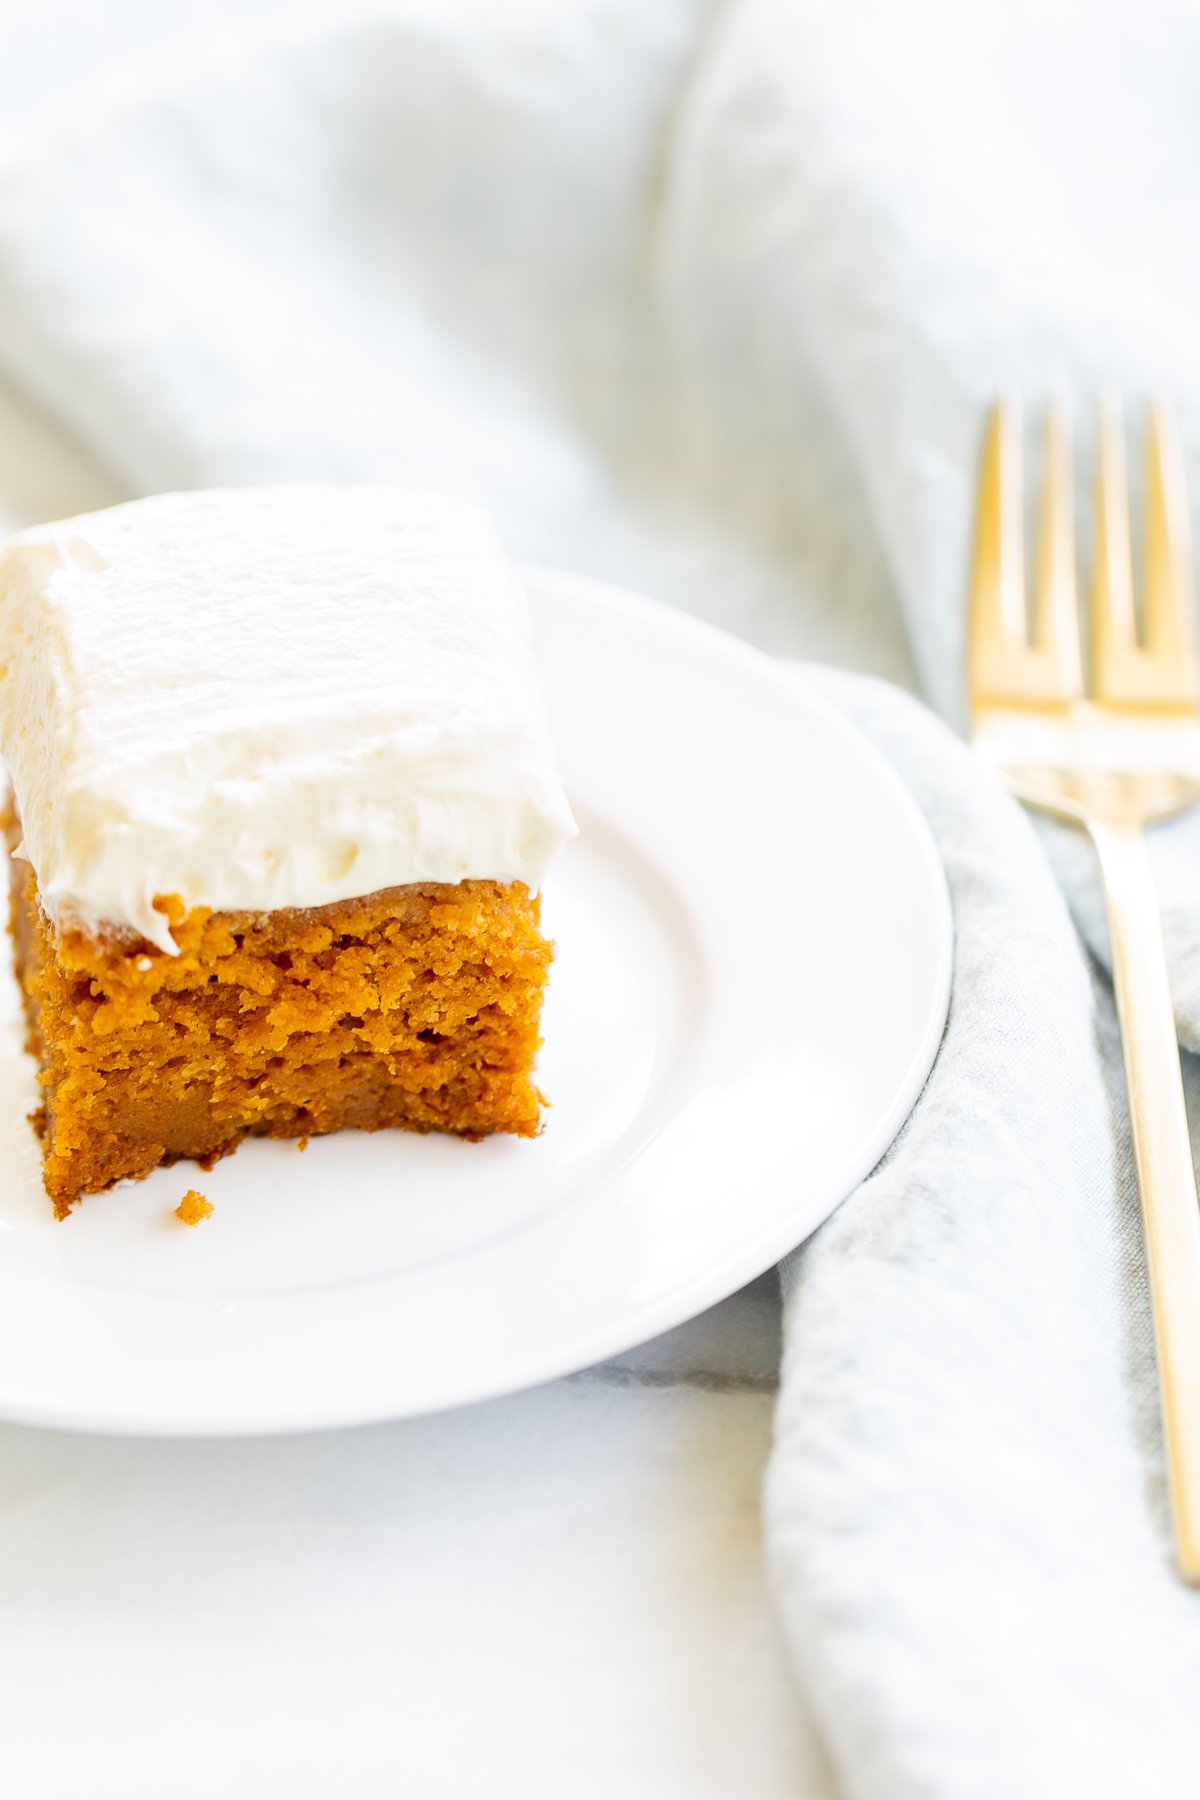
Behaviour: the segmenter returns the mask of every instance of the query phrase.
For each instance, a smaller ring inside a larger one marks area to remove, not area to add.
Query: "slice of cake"
[[[83,1194],[184,1156],[210,1163],[250,1135],[301,1137],[348,1127],[537,1134],[541,1100],[532,1075],[550,947],[540,932],[538,891],[549,861],[575,829],[555,768],[535,671],[524,594],[484,515],[457,501],[374,488],[298,487],[170,494],[20,533],[0,555],[0,749],[12,779],[13,943],[42,1085],[45,1186],[61,1215]]]

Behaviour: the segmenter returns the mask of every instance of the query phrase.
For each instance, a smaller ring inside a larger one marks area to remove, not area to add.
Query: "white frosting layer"
[[[550,860],[575,828],[555,768],[532,655],[525,597],[485,515],[452,499],[371,488],[292,487],[185,493],[155,497],[21,533],[0,554],[0,749],[12,776],[28,855],[50,916],[70,910],[89,922],[132,926],[169,953],[174,947],[154,896],[178,894],[190,905],[258,911],[326,903],[409,882],[488,878],[539,887]]]

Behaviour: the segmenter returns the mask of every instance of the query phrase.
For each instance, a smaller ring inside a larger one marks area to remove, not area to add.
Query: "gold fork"
[[[989,422],[980,475],[969,636],[969,689],[973,743],[1024,802],[1086,827],[1097,852],[1105,894],[1157,1350],[1166,1452],[1179,1565],[1186,1579],[1200,1582],[1200,1214],[1160,918],[1145,829],[1200,799],[1200,660],[1196,647],[1182,462],[1168,414],[1152,407],[1148,428],[1143,623],[1139,633],[1134,597],[1123,427],[1114,405],[1102,410],[1098,465],[1090,697],[1085,684],[1075,574],[1071,452],[1062,418],[1052,410],[1047,421],[1041,519],[1032,607],[1026,605],[1018,422],[1011,406],[1000,404]]]

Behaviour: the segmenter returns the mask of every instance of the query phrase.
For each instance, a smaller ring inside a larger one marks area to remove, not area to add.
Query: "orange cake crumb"
[[[193,1227],[213,1215],[214,1208],[206,1196],[194,1189],[189,1189],[184,1195],[175,1210],[175,1216],[188,1226]]]
[[[532,1074],[551,948],[539,930],[539,899],[522,884],[485,881],[404,886],[313,909],[281,909],[258,914],[186,909],[176,898],[159,902],[179,952],[170,957],[132,934],[98,935],[66,921],[56,927],[41,908],[31,866],[14,859],[12,913],[17,968],[44,1097],[44,1182],[61,1218],[81,1196],[189,1156],[206,1168],[251,1135],[302,1139],[344,1128],[438,1130],[476,1139],[495,1132],[537,1136],[542,1102]]]

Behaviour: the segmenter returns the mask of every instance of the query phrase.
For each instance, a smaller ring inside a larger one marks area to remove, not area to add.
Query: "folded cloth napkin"
[[[1200,444],[1200,252],[1191,187],[1200,147],[1200,14],[1165,0],[1090,5],[1024,0],[986,11],[933,0],[841,7],[807,0],[515,0],[401,0],[279,15],[75,93],[57,118],[24,123],[0,156],[0,366],[92,447],[129,489],[305,477],[402,479],[474,492],[494,509],[514,550],[650,588],[763,643],[912,680],[951,723],[960,723],[963,579],[980,411],[1002,386],[1086,398],[1104,386],[1175,395],[1192,451]],[[1200,1779],[1200,1603],[1170,1573],[1151,1351],[1097,890],[1082,841],[1023,819],[942,725],[894,690],[841,677],[829,686],[910,782],[936,834],[954,889],[959,948],[950,1030],[926,1093],[886,1161],[786,1269],[786,1347],[767,1515],[780,1618],[848,1796],[1191,1795]],[[1160,865],[1182,1035],[1200,1046],[1197,827],[1188,822],[1162,831]]]
[[[898,1800],[913,1796],[1185,1796],[1200,1775],[1200,1724],[1191,1695],[1200,1672],[1200,1601],[1170,1571],[1168,1506],[1161,1460],[1155,1368],[1111,989],[1080,943],[1032,827],[931,714],[884,685],[838,674],[823,684],[875,740],[918,797],[944,856],[958,925],[954,993],[945,1043],[922,1098],[897,1142],[874,1173],[784,1269],[786,1340],[767,1512],[773,1574],[790,1642],[849,1794]],[[1188,1101],[1200,1099],[1194,1064]]]

